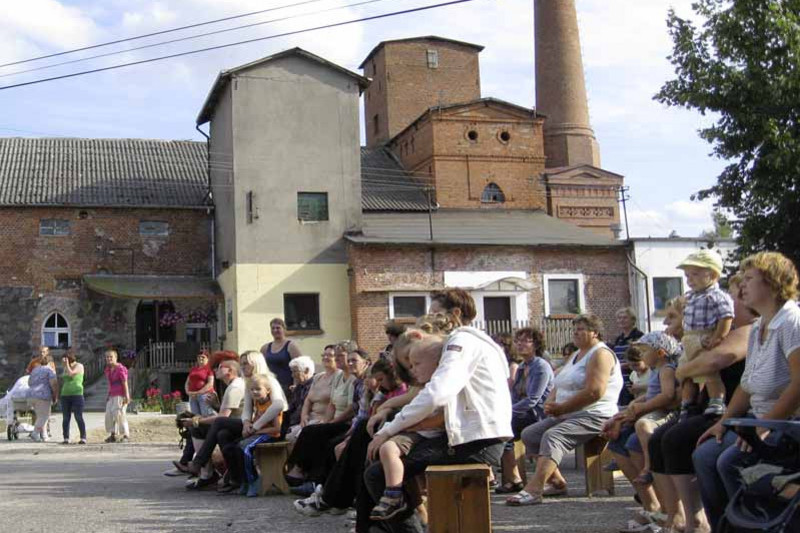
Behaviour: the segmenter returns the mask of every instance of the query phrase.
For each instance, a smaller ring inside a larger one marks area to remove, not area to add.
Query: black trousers
[[[330,506],[343,509],[351,506],[355,498],[363,476],[368,446],[372,438],[367,431],[367,421],[365,420],[356,425],[344,450],[338,461],[334,464],[323,486],[323,500]]]
[[[288,459],[288,464],[299,467],[303,472],[307,480],[316,483],[324,483],[335,462],[334,447],[343,440],[346,433],[350,426],[346,421],[341,423],[318,424],[304,427]]]
[[[243,422],[240,418],[222,417],[215,418],[210,426],[203,426],[192,429],[192,437],[200,439],[204,439],[204,443],[196,453],[193,462],[201,466],[206,464],[211,458],[213,451],[218,444],[223,451],[226,445],[237,442],[242,438]]]

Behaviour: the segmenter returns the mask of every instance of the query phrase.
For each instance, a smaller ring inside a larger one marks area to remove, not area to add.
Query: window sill
[[[416,324],[416,323],[418,319],[417,318],[409,317],[397,317],[395,318],[389,319],[398,324]]]
[[[325,330],[318,329],[316,330],[287,330],[286,333],[287,336],[308,336],[323,335]]]
[[[561,314],[551,314],[546,318],[553,319],[574,319],[580,315],[576,313],[572,314],[567,313],[563,313]]]

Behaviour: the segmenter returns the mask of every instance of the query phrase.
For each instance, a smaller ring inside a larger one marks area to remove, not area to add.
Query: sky
[[[202,140],[194,121],[218,72],[297,45],[354,71],[379,41],[433,34],[486,46],[481,55],[482,94],[532,108],[535,102],[533,28],[533,0],[475,0],[454,6],[263,41],[131,67],[0,91],[0,136],[192,139]],[[672,48],[665,21],[669,7],[689,16],[691,0],[577,0],[591,121],[600,144],[602,167],[625,176],[630,196],[627,209],[631,237],[665,237],[673,231],[686,238],[711,228],[712,201],[692,202],[691,195],[713,184],[725,163],[710,156],[711,147],[696,134],[709,121],[693,111],[667,108],[651,99],[664,82],[675,75],[667,58]],[[230,16],[294,4],[299,0],[27,0],[0,2],[0,64]],[[366,0],[317,0],[263,14],[29,63],[0,67],[0,86],[107,66],[438,3],[445,0],[376,0],[361,6],[352,5]],[[210,31],[288,17],[293,18],[212,36],[135,51],[130,48]],[[16,75],[10,73],[116,51],[124,53]]]

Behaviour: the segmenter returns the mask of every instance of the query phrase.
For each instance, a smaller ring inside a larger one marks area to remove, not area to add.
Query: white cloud
[[[662,209],[647,209],[636,203],[628,205],[628,219],[630,226],[630,236],[635,237],[667,237],[673,230],[681,237],[696,237],[704,230],[713,230],[711,215],[713,208],[713,201],[709,200],[695,202],[680,200],[666,204]]]
[[[6,46],[0,46],[0,62],[4,63],[21,59],[51,48],[70,48],[84,46],[90,43],[99,36],[100,32],[93,20],[78,8],[68,6],[56,0],[26,0],[19,2],[5,1],[0,5],[0,43]]]

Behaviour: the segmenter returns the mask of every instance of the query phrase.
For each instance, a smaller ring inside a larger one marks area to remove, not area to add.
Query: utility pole
[[[620,198],[619,200],[622,204],[625,223],[626,235],[627,240],[630,240],[630,233],[627,212],[627,208],[626,203],[631,197],[627,194],[630,188],[631,187],[625,186],[619,187]]]

